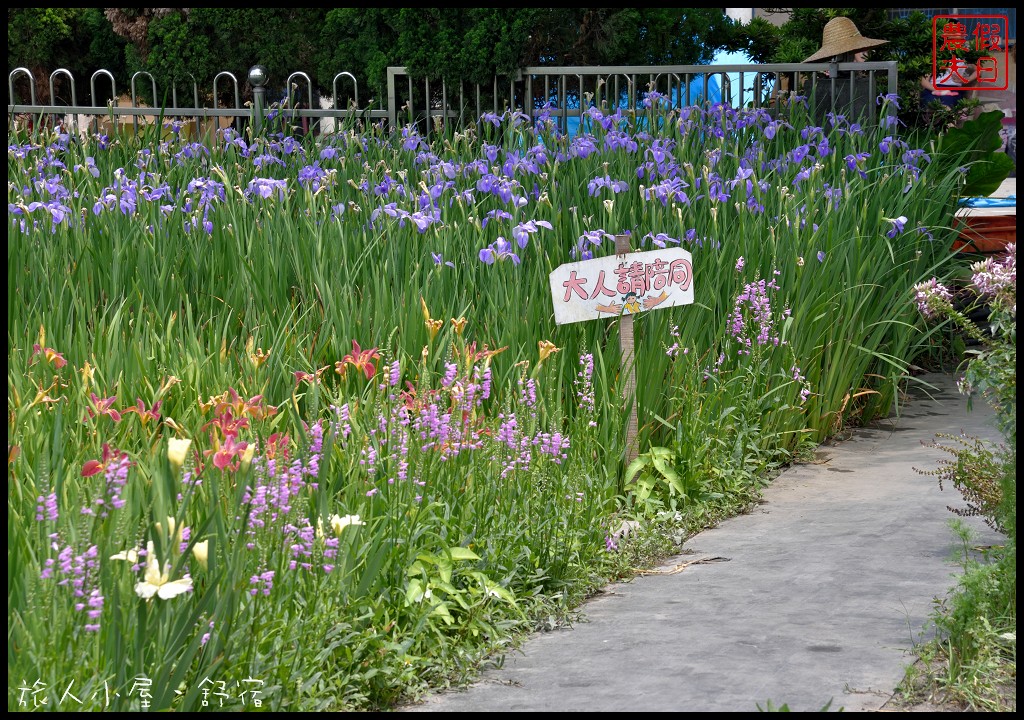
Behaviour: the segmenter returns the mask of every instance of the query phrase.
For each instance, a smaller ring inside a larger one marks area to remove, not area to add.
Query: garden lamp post
[[[266,88],[265,86],[268,78],[267,69],[261,65],[253,65],[248,72],[248,79],[253,88],[254,98],[255,128],[257,132],[261,131],[263,119],[263,111],[265,106]]]

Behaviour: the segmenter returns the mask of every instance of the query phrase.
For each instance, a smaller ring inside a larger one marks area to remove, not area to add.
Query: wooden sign
[[[694,303],[693,275],[691,254],[680,248],[666,249],[622,254],[561,265],[548,275],[556,324],[560,325],[589,320],[639,314],[651,310]]]
[[[622,370],[622,395],[630,404],[625,437],[625,457],[627,466],[637,456],[638,422],[636,404],[635,354],[632,316],[646,311],[694,303],[692,258],[690,253],[680,248],[675,248],[633,253],[629,251],[629,235],[616,235],[616,256],[563,264],[549,274],[556,324],[560,325],[595,319],[615,317],[620,319],[619,335]]]

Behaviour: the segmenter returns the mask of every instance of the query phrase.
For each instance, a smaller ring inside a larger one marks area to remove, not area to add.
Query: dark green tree
[[[99,68],[110,70],[120,81],[125,79],[124,51],[127,41],[117,35],[99,8],[17,8],[8,10],[8,59],[9,71],[17,67],[25,67],[31,71],[36,81],[36,100],[41,103],[50,103],[49,80],[51,73],[58,69],[68,69],[75,79],[77,100],[81,104],[92,104],[93,100],[89,97],[90,77]],[[54,85],[56,104],[71,104],[71,90],[66,81],[56,78]],[[109,97],[109,83],[97,83],[97,91],[106,93],[95,101],[102,105]],[[19,101],[27,103],[29,99],[27,91],[17,95]]]
[[[68,52],[86,56],[73,44],[92,41],[70,30],[79,14],[89,12],[105,26],[89,30],[94,36],[119,37],[119,43],[107,43],[117,58],[105,58],[117,73],[119,88],[125,87],[132,72],[147,71],[155,78],[161,97],[149,100],[164,104],[172,82],[180,92],[190,93],[193,81],[207,93],[217,72],[230,71],[240,82],[243,99],[252,95],[245,82],[248,67],[260,63],[268,69],[272,101],[283,95],[285,79],[295,71],[309,72],[317,90],[330,94],[336,76],[344,70],[356,76],[362,106],[372,98],[382,107],[389,66],[405,66],[414,77],[489,83],[496,76],[507,76],[524,66],[544,65],[565,66],[679,64],[708,63],[718,49],[736,44],[736,25],[719,9],[681,8],[407,8],[365,7],[357,8],[131,8],[35,10],[9,10],[9,62],[13,67],[31,61],[39,68],[49,67],[60,58],[51,48],[69,48]],[[347,80],[338,84],[344,104],[355,93]],[[139,88],[148,94],[148,79]]]
[[[341,72],[350,72],[357,78],[360,106],[386,107],[386,75],[388,65],[400,65],[396,50],[398,35],[396,27],[397,13],[394,8],[337,8],[328,11],[320,32],[320,52],[318,56],[316,71],[318,82],[333,93],[333,79]],[[338,80],[338,105],[343,108],[355,96],[351,82]]]

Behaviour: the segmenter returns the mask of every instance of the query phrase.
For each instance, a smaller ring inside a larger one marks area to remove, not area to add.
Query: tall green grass
[[[425,143],[410,126],[400,133],[351,127],[333,137],[224,136],[208,148],[182,139],[9,134],[8,351],[9,417],[9,663],[10,709],[43,686],[56,703],[70,682],[83,708],[138,709],[145,685],[152,709],[214,706],[303,710],[384,708],[425,685],[456,681],[551,609],[568,606],[601,577],[610,518],[622,502],[625,412],[616,320],[555,326],[547,284],[548,272],[581,253],[611,254],[611,235],[629,233],[635,250],[678,242],[692,252],[697,303],[636,317],[637,393],[642,449],[669,445],[688,496],[678,507],[701,512],[695,500],[755,493],[763,471],[849,422],[888,412],[922,329],[909,302],[912,286],[945,264],[954,232],[950,226],[961,174],[930,177],[929,162],[899,144],[896,129],[809,128],[799,105],[784,117],[718,108],[659,111],[591,118],[591,133],[571,139],[512,115]],[[149,545],[161,564],[150,578],[192,582],[192,590],[171,598],[140,599],[149,559],[111,560]],[[738,298],[762,280],[772,309],[766,315]],[[184,462],[167,458],[171,440],[192,440]],[[480,259],[501,237],[510,252],[491,264]],[[593,185],[595,177],[621,181],[620,190]],[[542,340],[559,349],[542,361]]]

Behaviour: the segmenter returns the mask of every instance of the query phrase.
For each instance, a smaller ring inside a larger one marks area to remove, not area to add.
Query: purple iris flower
[[[894,239],[895,237],[903,232],[905,224],[908,220],[904,215],[890,220],[892,227],[886,234],[889,239]]]

